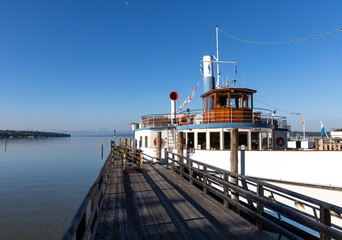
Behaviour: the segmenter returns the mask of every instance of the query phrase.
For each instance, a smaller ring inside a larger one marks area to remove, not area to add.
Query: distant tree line
[[[72,135],[68,134],[61,133],[47,132],[29,131],[24,131],[6,130],[0,130],[0,139],[7,138],[34,138],[53,137],[69,137]]]
[[[321,136],[321,132],[305,132],[306,137],[318,137],[316,136],[320,137]],[[294,137],[298,135],[296,134],[303,135],[303,132],[301,131],[293,131],[290,133],[291,134],[289,135]]]

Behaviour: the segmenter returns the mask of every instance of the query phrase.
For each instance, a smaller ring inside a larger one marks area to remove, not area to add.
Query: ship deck
[[[255,226],[231,210],[220,204],[191,184],[180,177],[174,172],[160,165],[145,164],[142,172],[132,173],[123,173],[122,168],[122,161],[114,161],[114,166],[110,172],[104,197],[104,201],[96,232],[95,239],[208,239],[270,239],[265,233],[259,232]]]

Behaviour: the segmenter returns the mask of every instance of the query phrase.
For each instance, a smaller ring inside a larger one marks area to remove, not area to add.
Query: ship
[[[254,108],[254,96],[258,90],[247,88],[240,88],[233,86],[220,86],[219,64],[232,63],[219,60],[218,45],[217,40],[217,56],[205,55],[202,60],[203,78],[203,93],[201,97],[203,104],[202,109],[188,109],[180,112],[176,110],[177,92],[173,91],[170,94],[171,108],[169,112],[141,116],[139,123],[132,123],[133,137],[133,149],[144,152],[145,160],[155,162],[157,158],[156,151],[158,133],[161,137],[161,146],[164,152],[169,151],[177,153],[178,136],[182,136],[183,149],[183,155],[201,162],[230,171],[230,154],[232,131],[237,128],[239,156],[239,166],[238,173],[244,175],[257,178],[265,181],[335,205],[340,206],[342,201],[342,179],[340,174],[342,162],[342,151],[317,150],[305,148],[295,148],[288,142],[289,125],[285,116],[279,116],[275,110]],[[280,196],[270,196],[276,201],[280,201],[297,207],[311,216],[319,215],[319,211],[315,207],[299,203],[294,200],[284,199]],[[340,214],[332,213],[332,225],[342,231],[342,218]],[[217,65],[217,82],[215,85],[214,64]],[[162,153],[162,163],[166,161],[166,157]],[[216,28],[216,38],[218,38],[218,32]]]

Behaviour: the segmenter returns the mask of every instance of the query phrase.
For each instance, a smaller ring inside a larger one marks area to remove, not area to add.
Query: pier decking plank
[[[103,207],[96,232],[96,239],[186,239],[270,239],[266,234],[257,231],[256,227],[229,209],[223,208],[220,204],[186,181],[173,172],[159,165],[145,164],[142,173],[137,173],[123,174],[121,162],[115,161],[108,180],[108,187],[105,194]]]

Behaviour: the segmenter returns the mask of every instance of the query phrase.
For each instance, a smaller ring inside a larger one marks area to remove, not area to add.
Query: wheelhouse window
[[[230,150],[230,144],[231,136],[230,132],[224,132],[224,150]]]
[[[194,134],[193,132],[191,133],[187,133],[187,147],[190,148],[194,148]]]
[[[210,109],[214,109],[215,104],[214,103],[214,95],[212,95],[210,101],[211,104],[209,105],[211,105],[210,108]]]
[[[243,102],[243,108],[251,108],[251,98],[250,94],[246,94],[248,95],[244,95],[243,98],[244,99]]]
[[[198,139],[198,144],[197,148],[200,149],[206,149],[206,133],[198,133],[197,137]]]
[[[220,148],[220,133],[218,132],[210,132],[210,149],[215,150],[219,150]]]
[[[242,94],[238,94],[236,93],[234,94],[230,94],[230,107],[233,108],[242,108]]]
[[[149,147],[148,146],[148,136],[145,136],[145,148]]]
[[[220,109],[223,108],[227,108],[228,106],[228,94],[217,94],[216,99],[216,108]]]

